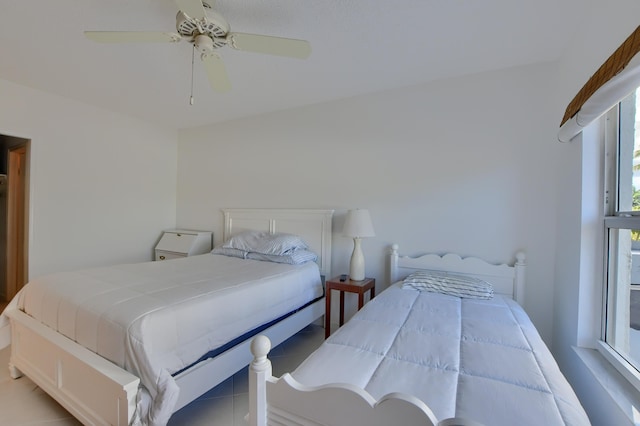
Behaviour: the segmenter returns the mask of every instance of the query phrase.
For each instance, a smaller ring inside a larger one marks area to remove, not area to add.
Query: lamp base
[[[355,236],[354,241],[354,249],[351,257],[350,268],[350,279],[354,281],[363,281],[365,278],[365,270],[364,257],[361,248],[361,239]]]

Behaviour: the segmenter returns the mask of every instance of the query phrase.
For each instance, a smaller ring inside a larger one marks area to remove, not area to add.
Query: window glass
[[[606,192],[608,197],[615,193],[615,200],[607,199],[605,217],[607,262],[606,260],[606,312],[604,332],[604,340],[635,369],[640,371],[640,130],[640,118],[638,100],[640,100],[640,91],[637,90],[619,104],[617,121],[608,124],[616,126],[617,131],[608,133],[616,135],[614,143],[609,140],[606,158],[609,175],[615,176]]]

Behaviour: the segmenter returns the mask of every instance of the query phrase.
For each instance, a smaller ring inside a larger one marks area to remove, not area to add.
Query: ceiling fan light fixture
[[[202,54],[209,53],[213,51],[215,47],[212,39],[208,35],[200,34],[194,38],[194,45],[197,50]]]

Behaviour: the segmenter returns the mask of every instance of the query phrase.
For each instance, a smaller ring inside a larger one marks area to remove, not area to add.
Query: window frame
[[[604,185],[602,241],[604,250],[603,255],[602,296],[601,326],[600,335],[595,347],[598,351],[636,390],[640,392],[640,365],[635,366],[607,341],[607,334],[608,320],[610,308],[609,303],[610,294],[615,291],[609,284],[609,279],[611,274],[610,267],[610,255],[611,229],[640,229],[640,211],[618,211],[620,196],[619,192],[620,184],[620,136],[621,122],[620,103],[618,103],[603,116],[604,124]]]

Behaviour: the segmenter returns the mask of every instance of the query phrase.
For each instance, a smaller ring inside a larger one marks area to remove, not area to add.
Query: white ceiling
[[[200,63],[195,64],[195,104],[189,105],[192,45],[184,41],[176,44],[97,44],[83,37],[83,30],[116,30],[175,31],[176,6],[172,0],[0,0],[0,78],[137,117],[173,128],[185,128],[343,98],[455,76],[557,59],[561,56],[579,21],[575,14],[584,2],[579,0],[218,0],[213,8],[225,17],[234,31],[303,39],[311,42],[312,54],[305,60],[269,56],[223,48],[221,52],[233,89],[223,94],[212,92]]]

